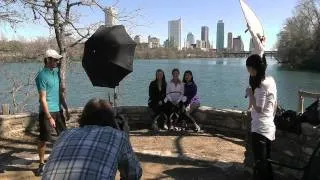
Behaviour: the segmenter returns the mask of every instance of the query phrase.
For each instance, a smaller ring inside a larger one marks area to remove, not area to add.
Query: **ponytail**
[[[267,66],[267,62],[265,52],[262,56],[262,62],[264,65],[266,70]]]

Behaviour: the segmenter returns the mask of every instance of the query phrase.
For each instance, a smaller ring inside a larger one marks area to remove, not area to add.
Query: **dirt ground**
[[[249,179],[249,174],[245,171],[242,165],[244,158],[244,153],[245,149],[243,140],[217,134],[177,132],[161,132],[156,134],[147,130],[140,130],[130,132],[130,139],[134,149],[141,162],[143,169],[143,179],[203,179],[218,180]],[[35,135],[18,135],[13,138],[0,138],[0,179],[40,179],[39,177],[35,177],[34,173],[38,166],[37,162],[38,158],[36,150],[36,146]],[[50,152],[50,147],[46,155],[48,156]],[[120,179],[118,174],[116,179]]]

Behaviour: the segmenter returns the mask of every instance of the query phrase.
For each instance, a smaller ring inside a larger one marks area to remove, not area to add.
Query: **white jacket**
[[[167,86],[166,93],[167,94],[166,97],[165,101],[169,101],[173,103],[173,104],[177,104],[181,101],[184,102],[186,101],[186,97],[184,95],[184,83],[180,82],[182,83],[175,84],[174,82],[170,81]]]

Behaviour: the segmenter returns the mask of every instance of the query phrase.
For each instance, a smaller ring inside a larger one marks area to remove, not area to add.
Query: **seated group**
[[[156,76],[155,80],[150,83],[149,90],[149,98],[148,105],[152,111],[152,126],[153,130],[159,130],[159,126],[166,130],[178,130],[178,127],[183,128],[187,128],[187,124],[191,123],[195,132],[200,131],[200,128],[192,116],[194,112],[200,105],[200,101],[197,95],[197,87],[193,79],[192,71],[185,71],[182,82],[179,78],[180,73],[178,69],[172,69],[172,79],[168,84],[166,81],[164,71],[159,68],[156,72]]]

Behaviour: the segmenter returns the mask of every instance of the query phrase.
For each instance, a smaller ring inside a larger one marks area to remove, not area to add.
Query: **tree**
[[[89,37],[99,25],[103,24],[103,22],[95,22],[91,24],[87,25],[83,25],[79,23],[81,15],[77,12],[84,8],[89,8],[95,10],[104,11],[104,7],[94,0],[5,0],[7,3],[4,4],[7,8],[6,14],[11,12],[7,9],[23,9],[26,11],[18,15],[28,17],[31,19],[36,20],[41,23],[45,23],[48,27],[54,31],[57,46],[63,58],[62,58],[60,71],[61,87],[63,94],[66,90],[66,76],[68,56],[67,52],[70,48],[75,46]],[[128,24],[133,25],[132,21],[135,20],[132,18],[137,16],[140,10],[136,10],[125,14],[127,12],[121,12],[124,16],[118,16],[119,21],[126,21]]]
[[[1,0],[0,3],[0,22],[6,22],[12,24],[10,25],[15,25],[17,23],[21,22],[21,17],[17,14],[20,14],[15,10],[13,10],[9,7],[13,2],[14,4],[14,0]]]
[[[287,19],[285,25],[282,30],[278,35],[277,50],[278,48],[278,57],[280,62],[288,64],[292,67],[319,70],[320,61],[315,59],[319,58],[320,46],[320,10],[319,8],[320,4],[320,0],[301,0],[295,10],[294,16]]]

